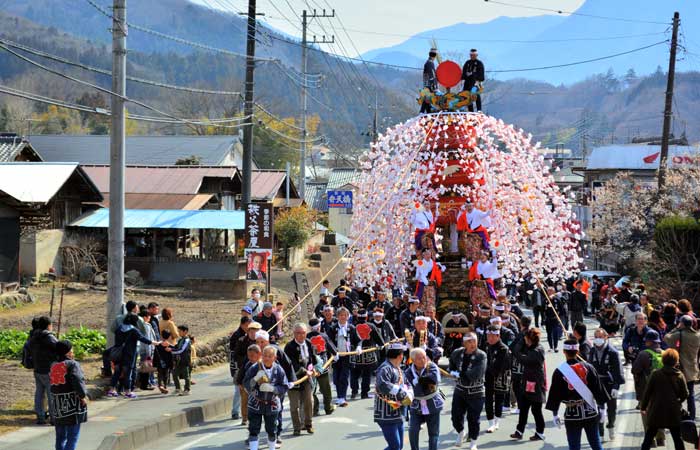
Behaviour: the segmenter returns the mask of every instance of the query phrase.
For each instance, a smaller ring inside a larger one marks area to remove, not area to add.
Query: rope
[[[344,259],[349,256],[362,235],[364,235],[390,200],[388,196],[372,217],[367,223],[363,229],[348,247],[342,256],[338,260],[324,275],[320,277],[318,282],[297,302],[289,308],[287,312],[268,330],[268,332],[281,323],[300,305],[311,296],[311,293],[321,285],[323,280],[327,278],[329,274],[333,272]],[[422,150],[435,125],[436,120],[434,120],[422,141],[415,151],[412,160]],[[409,164],[402,169],[401,177],[395,186],[399,185],[403,183],[408,172]],[[436,119],[443,115],[442,110],[436,114]]]

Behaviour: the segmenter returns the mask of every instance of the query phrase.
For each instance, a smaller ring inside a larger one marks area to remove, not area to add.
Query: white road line
[[[225,429],[212,432],[206,434],[198,438],[171,450],[186,450],[191,448],[195,445],[201,442],[211,438],[217,435],[217,434],[224,433],[235,430],[237,428],[234,426]]]

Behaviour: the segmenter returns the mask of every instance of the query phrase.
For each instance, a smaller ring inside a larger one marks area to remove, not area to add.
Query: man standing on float
[[[436,69],[434,61],[437,56],[437,48],[431,48],[429,52],[429,59],[425,62],[423,70],[423,87],[433,93],[437,90],[437,82]],[[422,101],[420,114],[427,114],[432,112],[432,107],[428,101]]]
[[[478,58],[478,53],[476,49],[470,49],[470,59],[465,62],[462,72],[462,80],[464,80],[463,91],[472,91],[472,88],[476,87],[476,102],[477,112],[481,112],[482,107],[480,94],[478,94],[478,89],[480,85],[485,79],[485,70],[484,65]],[[474,111],[472,102],[471,102],[468,107],[469,113]]]

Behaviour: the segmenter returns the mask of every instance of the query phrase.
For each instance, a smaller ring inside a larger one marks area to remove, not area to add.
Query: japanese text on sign
[[[249,203],[246,208],[245,233],[246,231],[246,248],[255,249],[263,248],[268,249],[273,248],[273,207],[271,203]]]
[[[327,202],[328,208],[352,208],[352,201],[353,197],[352,195],[352,191],[328,191],[327,196]]]

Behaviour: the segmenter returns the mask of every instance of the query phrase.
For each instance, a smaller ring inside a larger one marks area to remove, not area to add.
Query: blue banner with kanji
[[[352,208],[353,195],[352,191],[327,191],[327,202],[328,208]]]

